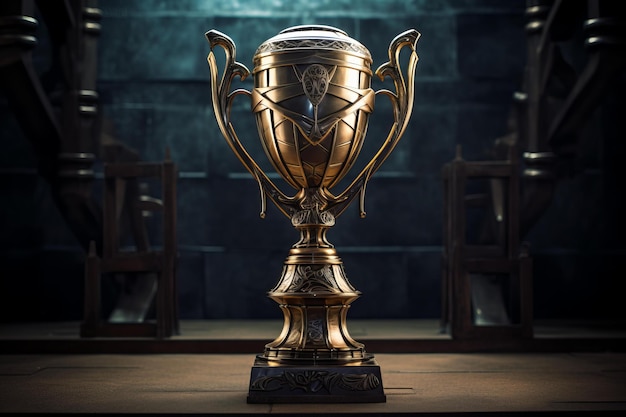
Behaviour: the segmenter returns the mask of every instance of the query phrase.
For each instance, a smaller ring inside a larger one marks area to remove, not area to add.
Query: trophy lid
[[[283,30],[277,35],[269,39],[260,45],[255,53],[254,58],[255,61],[262,56],[270,54],[286,52],[300,52],[326,50],[327,51],[337,51],[343,53],[350,53],[364,59],[371,64],[372,60],[371,55],[367,48],[357,41],[349,36],[345,31],[331,26],[321,25],[301,25],[291,27]]]

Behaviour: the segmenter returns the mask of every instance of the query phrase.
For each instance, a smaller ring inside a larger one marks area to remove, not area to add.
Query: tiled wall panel
[[[181,317],[191,319],[281,317],[277,306],[264,296],[279,277],[282,261],[299,235],[270,202],[266,219],[260,220],[259,188],[232,153],[217,128],[211,104],[206,31],[214,28],[229,35],[237,45],[237,59],[252,70],[252,57],[259,44],[286,27],[303,24],[325,24],[342,28],[369,48],[374,58],[373,70],[386,61],[389,42],[405,29],[416,28],[422,33],[417,50],[420,60],[417,67],[415,104],[411,121],[402,141],[367,187],[365,219],[359,219],[355,202],[327,235],[343,257],[349,278],[363,294],[350,311],[350,317],[395,318],[438,318],[440,313],[440,261],[442,238],[442,206],[441,167],[454,157],[456,145],[462,145],[466,159],[482,159],[494,140],[506,133],[512,94],[519,88],[525,60],[524,0],[361,1],[329,0],[156,1],[102,0],[103,15],[99,57],[99,94],[108,134],[135,150],[143,160],[159,161],[168,149],[180,170],[178,189],[179,282]],[[54,285],[75,286],[63,294],[80,297],[81,256],[69,255],[79,251],[45,189],[37,180],[33,154],[5,102],[0,102],[2,213],[2,275],[20,270],[39,281],[44,289]],[[592,234],[593,224],[576,219],[597,215],[594,201],[601,201],[599,174],[565,182],[557,193],[556,202],[531,236],[543,250],[564,246],[584,236],[597,244],[602,238]],[[361,156],[354,169],[335,190],[338,194],[377,150],[389,129],[390,107],[383,96],[378,98]],[[237,97],[232,112],[235,129],[254,159],[269,172],[273,171],[261,147],[247,97]],[[536,274],[543,292],[537,294],[538,311],[550,317],[558,310],[546,307],[547,296],[555,291],[543,280],[569,259],[562,250],[556,264],[542,257]],[[70,319],[81,318],[80,303],[68,303],[56,313]],[[579,270],[568,270],[577,288],[585,288]],[[47,315],[56,301],[39,292]],[[36,54],[36,64],[44,67],[50,61],[42,50]],[[585,143],[596,166],[601,158],[592,144]],[[46,272],[26,266],[45,258]],[[287,194],[294,192],[273,174],[272,178]],[[24,286],[3,284],[6,291],[22,291]],[[375,79],[373,89],[392,87]],[[232,84],[250,90],[250,80]],[[20,257],[7,248],[23,248]],[[65,256],[49,256],[53,248]],[[102,192],[99,182],[93,192]]]

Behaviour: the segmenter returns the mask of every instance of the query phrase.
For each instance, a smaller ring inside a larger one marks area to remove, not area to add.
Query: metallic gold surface
[[[337,28],[316,25],[290,27],[260,45],[253,58],[254,68],[252,72],[254,87],[251,92],[244,89],[230,90],[235,76],[243,80],[251,74],[244,65],[236,61],[235,44],[228,36],[214,29],[206,33],[211,49],[207,59],[211,70],[212,100],[218,126],[231,149],[258,183],[261,191],[261,217],[265,217],[266,197],[270,198],[300,233],[300,240],[293,245],[285,261],[281,278],[268,295],[279,304],[284,316],[283,330],[273,342],[267,344],[262,358],[271,364],[324,362],[351,365],[368,362],[373,356],[367,354],[363,345],[350,338],[346,323],[347,310],[360,294],[349,282],[335,248],[327,240],[326,233],[356,196],[360,196],[360,214],[364,217],[364,193],[368,181],[391,153],[406,129],[413,106],[415,69],[418,59],[415,48],[420,35],[413,28],[393,38],[388,50],[389,60],[372,74],[370,53],[364,46]],[[229,117],[233,101],[238,94],[250,97],[262,145],[275,170],[297,192],[292,196],[286,195],[272,182],[244,148]],[[345,190],[336,195],[330,191],[352,168],[361,150],[377,94],[387,96],[392,103],[394,122],[379,150]],[[371,88],[372,75],[393,80],[395,92],[383,89],[376,92]],[[226,63],[221,78],[214,52],[217,45],[225,51]],[[404,74],[399,63],[400,52],[405,46],[411,48]]]

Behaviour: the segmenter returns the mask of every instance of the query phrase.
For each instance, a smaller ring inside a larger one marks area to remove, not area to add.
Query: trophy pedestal
[[[341,261],[332,245],[327,242],[325,235],[327,230],[334,222],[334,218],[314,209],[296,213],[292,222],[301,234],[301,239],[291,248],[278,283],[267,295],[281,307],[284,318],[283,328],[279,336],[265,346],[265,352],[257,356],[251,374],[248,403],[326,403],[385,402],[380,369],[373,356],[367,353],[363,344],[356,341],[349,335],[346,319],[351,303],[361,295],[348,281]]]
[[[353,364],[342,363],[338,364],[334,361],[318,361],[313,364],[296,363],[292,364],[274,363],[259,355],[256,359],[252,368],[247,403],[377,403],[386,402],[380,369],[373,356]]]

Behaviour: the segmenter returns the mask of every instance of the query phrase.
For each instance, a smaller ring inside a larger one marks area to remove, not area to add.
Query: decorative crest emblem
[[[324,66],[317,64],[313,64],[306,69],[302,75],[302,83],[305,94],[313,106],[318,106],[328,90],[329,81],[329,74]]]

